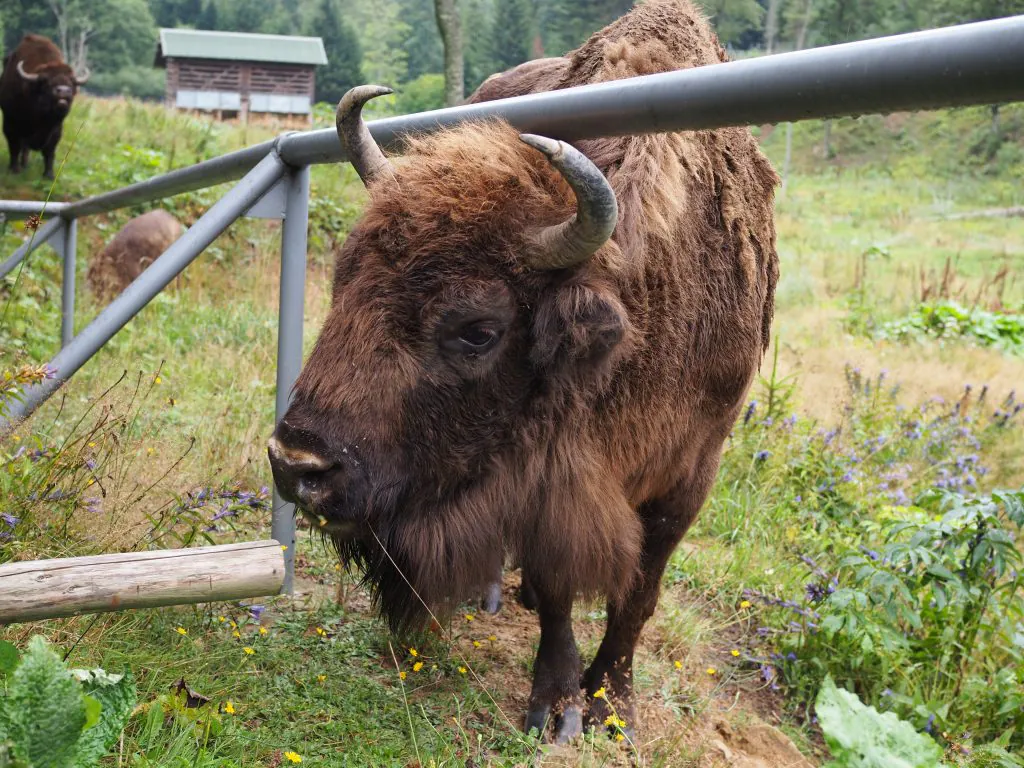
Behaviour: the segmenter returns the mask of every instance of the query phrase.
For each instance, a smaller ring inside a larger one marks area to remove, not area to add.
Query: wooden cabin
[[[211,112],[221,119],[237,118],[247,122],[253,116],[279,117],[311,123],[315,89],[315,68],[327,64],[322,38],[169,28],[161,28],[154,65],[166,68],[166,103],[170,107],[185,111]]]

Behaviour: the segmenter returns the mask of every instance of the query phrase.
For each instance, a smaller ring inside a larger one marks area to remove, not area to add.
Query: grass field
[[[821,123],[796,126],[791,174],[777,208],[781,266],[773,349],[743,419],[728,442],[720,479],[700,519],[669,566],[660,607],[643,636],[637,672],[642,731],[635,746],[592,735],[574,748],[550,751],[519,732],[538,633],[534,617],[513,603],[517,574],[507,575],[506,606],[496,618],[467,609],[435,636],[389,640],[352,578],[340,573],[316,535],[300,531],[296,596],[286,599],[39,622],[0,629],[0,637],[22,647],[37,633],[72,653],[72,666],[134,671],[141,702],[105,766],[277,766],[293,761],[326,766],[582,765],[723,766],[819,765],[829,755],[814,718],[814,700],[826,674],[873,706],[892,712],[938,741],[950,765],[1019,766],[1024,740],[1024,593],[1019,539],[1024,511],[1024,420],[1014,388],[1024,393],[1024,219],[950,218],[951,214],[1020,205],[1024,179],[1024,109],[1004,107],[996,136],[988,109],[839,121],[831,127],[831,157],[823,157]],[[0,440],[0,561],[268,537],[266,441],[273,423],[279,224],[240,221],[132,322],[24,427]],[[133,102],[80,99],[66,126],[67,159],[50,199],[78,199],[267,138],[272,133],[187,118]],[[46,361],[58,348],[60,263],[45,247],[0,285],[0,372]],[[364,195],[351,169],[314,168],[306,320],[307,352],[328,309],[332,248],[359,214]],[[83,286],[89,258],[140,208],[80,222],[76,327],[80,329],[101,309]],[[50,191],[35,157],[28,175],[0,175],[0,198],[43,199]],[[594,653],[603,627],[603,606],[579,605],[576,625],[583,655]],[[222,190],[209,190],[165,202],[191,224]],[[760,129],[766,152],[781,169],[785,130]],[[10,221],[0,237],[5,254],[27,236],[23,222]],[[965,309],[959,325],[928,325],[939,305]],[[171,689],[181,679],[210,702],[187,708]]]

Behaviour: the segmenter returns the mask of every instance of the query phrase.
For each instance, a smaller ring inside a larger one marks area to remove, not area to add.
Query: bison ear
[[[617,296],[608,288],[591,286],[572,281],[558,287],[541,300],[534,315],[532,361],[540,368],[561,375],[585,374],[607,370],[616,358],[629,334],[630,324],[624,308]]]

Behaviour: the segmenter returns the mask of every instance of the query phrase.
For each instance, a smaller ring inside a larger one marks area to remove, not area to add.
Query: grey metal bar
[[[59,202],[27,201],[17,200],[0,200],[0,214],[37,214],[44,211],[56,214],[60,212],[69,205],[67,203]]]
[[[156,200],[238,179],[254,167],[273,149],[274,139],[259,144],[183,168],[116,190],[69,204],[60,212],[63,217],[78,217],[106,212],[143,202]]]
[[[9,422],[0,421],[1,432],[29,414],[62,385],[121,328],[186,267],[255,200],[269,189],[286,171],[286,167],[277,154],[273,151],[211,208],[118,296],[82,331],[50,361],[49,366],[57,371],[55,378],[27,387],[20,402],[9,402]]]
[[[62,247],[63,272],[62,291],[61,348],[66,347],[74,337],[74,318],[76,263],[77,231],[77,219],[61,220],[64,224],[65,230]]]
[[[279,312],[275,424],[283,418],[291,401],[292,389],[301,370],[303,349],[304,289],[305,284],[310,180],[310,168],[306,166],[293,170],[288,181],[282,235]],[[290,594],[293,588],[295,531],[294,505],[283,501],[275,486],[273,496],[271,537],[285,545],[285,575],[281,593]]]
[[[57,216],[44,222],[27,241],[17,248],[7,260],[0,264],[0,279],[2,279],[9,273],[27,256],[34,250],[48,242],[63,226],[63,220]]]
[[[504,118],[518,129],[567,140],[631,134],[758,124],[1015,101],[1024,99],[1024,16],[1002,19],[627,79],[371,122],[368,127],[380,145],[395,150],[401,149],[401,135],[429,132],[467,120]],[[334,129],[281,137],[278,148],[284,161],[294,165],[340,161],[343,157]]]

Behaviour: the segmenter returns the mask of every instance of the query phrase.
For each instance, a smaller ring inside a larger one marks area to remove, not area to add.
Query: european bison
[[[371,196],[366,212],[337,252],[331,311],[295,388],[293,403],[270,439],[268,451],[276,485],[332,538],[345,562],[360,567],[381,611],[397,631],[480,593],[493,579],[493,563],[508,552],[537,597],[541,635],[525,726],[541,729],[554,716],[554,741],[564,742],[609,715],[607,702],[592,695],[604,686],[619,715],[633,727],[632,660],[640,631],[656,606],[664,566],[704,502],[716,475],[722,448],[768,344],[778,270],[773,215],[775,173],[748,130],[739,128],[579,141],[574,145],[517,132],[500,121],[466,124],[429,136],[409,137],[405,159],[394,165],[377,147],[359,115],[365,101],[389,89],[364,85],[349,92],[338,106],[339,135]],[[534,68],[542,82],[560,68],[554,89],[723,62],[727,56],[691,0],[648,0],[558,62]],[[582,675],[570,617],[576,597],[599,594],[607,597],[607,630],[596,656]]]
[[[79,77],[64,60],[57,46],[45,37],[28,33],[4,62],[3,72],[0,76],[0,110],[3,114],[3,129],[9,148],[11,170],[16,173],[27,167],[29,150],[41,151],[44,159],[44,176],[52,180],[55,149],[61,138],[63,122],[69,112],[78,87],[87,83],[88,73]]]
[[[130,220],[90,263],[87,278],[91,291],[100,299],[112,298],[122,291],[132,282],[176,240],[181,236],[183,229],[181,224],[172,214],[162,209],[155,209]]]

